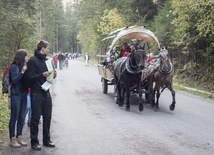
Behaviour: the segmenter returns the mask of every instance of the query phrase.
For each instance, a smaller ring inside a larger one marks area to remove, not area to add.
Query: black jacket
[[[47,78],[43,76],[43,72],[48,71],[45,61],[47,60],[46,55],[41,54],[38,50],[35,50],[34,55],[34,56],[30,58],[27,64],[27,69],[26,78],[29,84],[29,87],[31,87],[32,91],[43,91],[41,87],[42,84],[45,83],[46,79]]]

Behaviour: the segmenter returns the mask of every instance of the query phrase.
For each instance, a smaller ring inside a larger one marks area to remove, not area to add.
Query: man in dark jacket
[[[40,41],[37,45],[37,49],[36,49],[33,57],[31,57],[27,64],[28,68],[27,77],[28,82],[31,84],[31,101],[32,115],[30,127],[31,147],[32,149],[37,150],[41,150],[41,146],[39,145],[38,132],[38,126],[41,114],[43,117],[43,145],[49,147],[55,147],[55,143],[51,142],[50,135],[50,128],[52,112],[52,99],[49,90],[45,91],[42,89],[41,85],[43,85],[46,81],[46,77],[48,77],[52,72],[48,71],[45,61],[47,60],[46,56],[49,52],[48,45],[50,44],[46,41]],[[56,77],[56,71],[54,71],[54,77]]]
[[[59,56],[58,54],[59,65],[59,69],[62,70],[63,68],[63,63],[65,59],[65,56],[60,52]]]

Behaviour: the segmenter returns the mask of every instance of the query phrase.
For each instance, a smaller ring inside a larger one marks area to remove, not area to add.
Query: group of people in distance
[[[52,112],[52,99],[49,90],[46,91],[42,89],[41,85],[45,83],[47,77],[53,73],[55,79],[57,75],[55,70],[51,72],[48,69],[45,62],[47,59],[46,57],[49,52],[49,42],[42,40],[38,42],[38,43],[36,48],[34,52],[34,56],[28,60],[28,55],[25,49],[21,49],[17,50],[15,54],[14,58],[10,66],[9,73],[10,84],[11,108],[10,118],[9,125],[9,136],[10,140],[9,144],[11,147],[18,148],[22,146],[26,146],[29,144],[23,139],[22,132],[23,128],[26,114],[27,96],[29,88],[31,89],[30,93],[31,97],[31,106],[32,114],[30,122],[30,142],[32,150],[41,150],[41,148],[38,137],[39,128],[38,127],[41,114],[43,117],[43,146],[51,147],[52,148],[56,146],[51,140],[50,131]]]
[[[70,58],[72,61],[72,59],[76,59],[81,56],[80,55],[79,53],[72,53],[74,54],[68,53],[64,53],[60,51],[58,53],[54,53],[52,57],[53,59],[53,63],[56,70],[58,67],[58,61],[59,63],[59,69],[62,70],[64,66],[67,67],[68,67],[69,62]]]
[[[53,63],[56,70],[58,67],[58,61],[59,63],[59,69],[62,70],[65,65],[67,68],[68,64],[69,57],[68,53],[65,53],[65,54],[61,52],[58,53],[60,54],[55,53],[52,58],[53,58]]]

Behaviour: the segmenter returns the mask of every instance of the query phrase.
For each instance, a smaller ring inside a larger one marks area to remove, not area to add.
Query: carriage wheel
[[[102,85],[103,93],[106,94],[107,94],[108,88],[108,81],[106,79],[102,78],[101,82],[102,80]]]
[[[114,99],[116,104],[118,104],[118,90],[116,84],[114,86]]]

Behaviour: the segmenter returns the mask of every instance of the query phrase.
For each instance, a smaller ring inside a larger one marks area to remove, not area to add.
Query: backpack
[[[10,85],[9,80],[9,72],[10,66],[6,66],[8,67],[5,67],[2,78],[2,94],[7,93],[8,93],[9,83]]]

